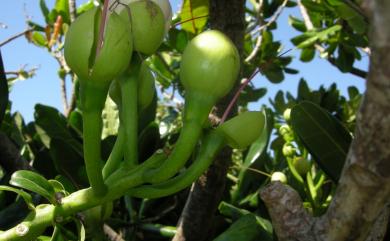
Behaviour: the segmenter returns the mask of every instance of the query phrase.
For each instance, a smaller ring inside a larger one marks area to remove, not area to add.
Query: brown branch
[[[305,7],[302,3],[301,0],[298,0],[297,3],[298,5],[307,30],[313,30],[314,26],[307,11]],[[350,73],[364,79],[366,78],[368,73],[366,71],[359,69],[353,66],[349,72]],[[326,59],[334,66],[337,67],[336,60],[333,56],[329,55],[328,55]],[[315,44],[314,47],[322,54],[326,52],[326,49],[319,44]]]
[[[0,43],[0,47],[1,47],[20,37],[34,30],[32,29],[34,28],[29,28],[27,29],[22,32],[16,34],[1,42]]]
[[[105,234],[108,238],[111,241],[125,241],[120,234],[119,234],[108,225],[106,224],[103,225],[103,230]]]
[[[313,235],[311,240],[320,241],[353,241],[373,240],[378,241],[384,236],[388,220],[388,205],[390,198],[390,150],[387,145],[390,141],[390,86],[389,82],[390,76],[390,71],[388,67],[390,63],[390,44],[390,30],[382,27],[390,24],[390,18],[388,14],[390,7],[390,1],[377,1],[366,0],[366,4],[371,11],[371,23],[370,42],[372,53],[370,57],[370,68],[367,83],[367,88],[357,118],[355,137],[351,145],[343,171],[331,203],[326,213],[312,222],[310,232],[305,232],[304,228],[296,227],[297,231],[285,240],[305,240],[296,233],[300,230],[306,235]],[[297,222],[297,215],[272,215],[279,209],[283,208],[281,201],[267,206],[275,224],[283,221],[287,223]],[[287,191],[275,186],[272,191],[279,193],[274,195],[282,199]],[[286,230],[275,229],[279,237],[287,237]],[[267,195],[262,194],[262,198],[268,203]]]
[[[294,240],[305,241],[313,241],[314,234],[312,232],[312,227],[314,223],[314,218],[309,215],[303,206],[302,201],[298,193],[290,187],[279,182],[273,182],[263,189],[260,194],[268,209],[272,220],[273,227],[280,241]]]

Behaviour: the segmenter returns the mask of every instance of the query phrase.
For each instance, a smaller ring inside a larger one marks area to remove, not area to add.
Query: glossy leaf
[[[55,192],[53,187],[44,177],[37,173],[31,171],[25,170],[20,170],[13,173],[10,180],[10,184],[36,193],[44,197],[48,200],[53,204],[57,203],[55,199]]]
[[[4,69],[2,56],[0,51],[0,125],[3,119],[7,108],[8,102],[8,96],[9,92],[8,88],[7,79],[5,75]]]
[[[184,0],[183,3],[180,14],[181,21],[183,22],[181,25],[182,29],[195,34],[200,33],[203,29],[207,22],[209,11],[209,1],[207,0]]]
[[[50,139],[55,138],[61,139],[74,149],[76,152],[82,156],[82,144],[74,138],[69,131],[66,118],[56,109],[52,107],[37,104],[35,107],[35,115],[37,130],[38,133],[41,137],[46,138],[46,143],[44,142],[47,148],[50,148]]]
[[[39,3],[42,14],[44,16],[46,24],[47,23],[49,23],[49,10],[46,4],[46,1],[44,0],[40,0],[40,2]]]
[[[31,37],[31,41],[36,45],[39,47],[46,47],[47,45],[47,41],[44,35],[36,31],[34,31]]]
[[[17,194],[21,197],[22,197],[25,202],[27,205],[29,209],[33,210],[35,209],[34,205],[32,201],[32,198],[30,194],[22,190],[14,188],[13,187],[0,185],[0,190],[3,191],[8,191],[13,192]]]
[[[311,102],[304,101],[293,107],[291,113],[291,123],[294,130],[300,138],[305,146],[313,156],[315,160],[328,176],[337,182],[340,176],[352,138],[348,131],[329,113],[317,105]]]
[[[224,232],[212,241],[238,241],[236,240],[245,241],[252,241],[256,240],[269,241],[273,241],[272,234],[272,227],[271,231],[264,228],[263,223],[259,222],[255,215],[251,214],[247,214],[239,219],[235,222]]]

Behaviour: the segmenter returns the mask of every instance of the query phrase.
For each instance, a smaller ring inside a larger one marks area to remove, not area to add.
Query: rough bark
[[[175,241],[202,241],[210,238],[211,228],[214,214],[221,199],[225,185],[226,175],[231,159],[231,149],[225,147],[221,152],[214,163],[193,185],[185,206],[182,212],[178,225],[178,229],[177,233],[173,239]],[[225,33],[231,39],[238,49],[242,54],[245,26],[244,12],[245,0],[240,0],[231,1],[227,0],[210,0],[210,18],[209,20],[211,29],[217,29]],[[228,105],[234,93],[235,87],[233,91],[217,104],[217,114],[220,118]],[[236,106],[231,114],[237,113]]]
[[[388,209],[386,205],[390,199],[390,150],[389,146],[390,140],[390,71],[389,67],[390,61],[390,29],[385,27],[390,24],[390,2],[383,0],[366,0],[365,7],[371,12],[370,17],[371,28],[370,33],[370,41],[372,53],[370,59],[370,65],[366,91],[357,119],[357,126],[355,132],[355,137],[351,145],[344,169],[335,194],[327,211],[323,216],[312,220],[310,224],[309,236],[312,235],[311,239],[306,239],[299,235],[300,230],[296,230],[287,234],[288,230],[276,229],[279,240],[343,241],[348,240],[354,241],[367,240],[378,240],[370,234],[370,229],[385,230],[388,217]],[[279,197],[295,199],[287,192],[282,193],[278,185],[274,184],[267,187],[267,191],[263,191],[262,197],[271,213],[279,213],[279,215],[271,215],[273,223],[277,226],[295,222],[300,219],[300,215],[281,215],[282,202],[274,204],[267,193],[278,193]],[[373,223],[380,223],[379,228]]]

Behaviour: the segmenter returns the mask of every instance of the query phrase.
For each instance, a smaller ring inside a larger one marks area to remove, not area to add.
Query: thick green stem
[[[159,184],[147,185],[140,186],[129,190],[128,194],[131,196],[145,198],[157,198],[173,194],[187,187],[192,183],[206,170],[225,143],[225,141],[222,135],[215,131],[211,131],[202,141],[201,148],[197,157],[193,164],[186,170],[182,173],[175,177]]]
[[[138,109],[137,111],[138,104],[137,81],[139,69],[139,66],[134,66],[132,65],[128,68],[135,68],[130,70],[130,72],[125,73],[119,80],[121,88],[122,98],[122,112],[121,116],[123,121],[126,143],[126,147],[124,149],[124,162],[126,168],[131,168],[138,164]],[[138,62],[133,65],[139,64]]]
[[[101,111],[84,111],[83,116],[83,124],[84,146],[84,156],[86,167],[87,174],[90,184],[96,195],[100,196],[105,194],[107,190],[103,180],[102,169],[103,165],[101,157],[101,138],[102,124]]]
[[[186,103],[184,111],[183,126],[178,139],[172,152],[165,162],[158,168],[145,172],[144,181],[150,183],[158,183],[168,179],[174,175],[183,167],[193,151],[202,133],[202,128],[206,121],[209,113],[215,102],[214,97],[206,96],[200,94],[188,92],[186,96]]]
[[[123,151],[125,143],[125,138],[123,125],[121,123],[118,129],[118,133],[116,141],[109,157],[106,163],[103,168],[103,178],[104,180],[114,172],[114,171],[118,169],[120,165],[123,158]]]

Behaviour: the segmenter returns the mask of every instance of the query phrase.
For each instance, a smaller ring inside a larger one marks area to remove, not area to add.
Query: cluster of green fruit
[[[180,71],[180,78],[185,90],[185,103],[183,115],[183,126],[174,148],[169,155],[159,150],[140,164],[138,158],[138,113],[149,105],[155,94],[154,77],[144,60],[158,49],[170,24],[171,10],[168,0],[131,0],[125,5],[119,5],[106,16],[98,6],[84,13],[73,22],[66,35],[64,50],[66,62],[78,78],[80,89],[80,102],[83,113],[83,135],[84,157],[88,179],[91,187],[74,192],[62,198],[60,202],[38,205],[33,214],[28,216],[23,223],[0,234],[0,240],[33,240],[48,226],[73,214],[95,207],[109,207],[112,201],[126,194],[136,197],[147,198],[156,198],[172,194],[186,188],[205,171],[223,146],[228,145],[234,148],[244,148],[259,138],[264,128],[265,116],[259,111],[245,112],[212,129],[207,124],[209,113],[218,100],[232,90],[240,69],[240,57],[233,43],[221,32],[214,30],[205,31],[194,38],[188,43],[182,56]],[[118,106],[120,123],[115,144],[107,161],[103,161],[101,155],[102,111],[108,94]],[[183,168],[199,142],[201,145],[194,161],[188,168]],[[27,231],[21,234],[20,227]]]
[[[208,30],[197,36],[190,42],[183,53],[180,74],[181,82],[185,89],[185,106],[183,116],[183,127],[174,149],[170,155],[162,157],[156,153],[144,163],[139,164],[137,158],[137,113],[149,105],[155,95],[154,78],[143,58],[156,52],[169,28],[171,13],[169,1],[138,0],[119,5],[108,14],[106,21],[101,21],[103,17],[100,8],[95,8],[81,15],[71,26],[66,36],[65,47],[65,60],[78,77],[80,85],[81,105],[83,111],[84,135],[84,155],[89,182],[97,195],[107,194],[107,186],[115,184],[135,168],[142,173],[142,183],[172,185],[172,180],[167,184],[163,183],[182,169],[200,139],[210,111],[217,101],[231,90],[237,78],[240,67],[239,55],[233,43],[221,32],[214,30]],[[264,115],[260,112],[247,112],[221,125],[203,139],[211,138],[215,141],[202,141],[207,157],[226,143],[235,148],[244,148],[259,137],[264,125]],[[100,155],[100,137],[102,126],[101,113],[108,94],[118,105],[120,120],[117,142],[108,161],[103,165]],[[200,175],[207,165],[203,165],[188,179],[186,183]],[[101,22],[105,23],[103,36],[101,33]],[[147,190],[151,191],[151,185],[147,185]],[[214,148],[206,147],[207,143]]]

